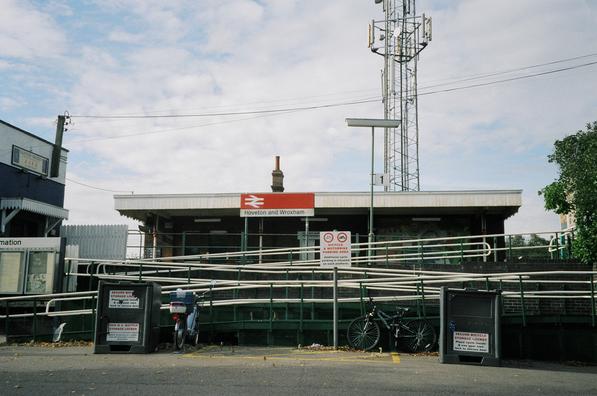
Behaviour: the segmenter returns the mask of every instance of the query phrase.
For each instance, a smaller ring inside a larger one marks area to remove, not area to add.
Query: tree
[[[576,133],[554,143],[554,152],[548,156],[549,162],[557,164],[559,171],[559,177],[552,183],[543,188],[539,194],[544,196],[545,208],[560,214],[574,213],[576,220],[575,240],[573,246],[574,255],[582,261],[588,263],[597,263],[597,121],[586,125],[586,130],[580,130]]]
[[[510,241],[510,245],[513,247],[524,247],[525,245],[525,241],[522,235],[514,235],[511,239]]]
[[[530,234],[530,238],[527,244],[529,246],[536,246],[545,247],[549,245],[549,241],[546,239],[541,237],[536,234]]]

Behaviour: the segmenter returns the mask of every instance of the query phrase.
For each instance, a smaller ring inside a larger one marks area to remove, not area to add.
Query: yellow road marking
[[[394,352],[391,353],[392,361],[396,364],[400,364],[400,357],[398,353]]]
[[[348,362],[386,363],[387,363],[387,359],[370,359],[366,357],[362,358],[353,358],[331,357],[322,357],[318,358],[314,357],[305,357],[277,355],[249,356],[235,355],[236,356],[228,355],[223,355],[203,353],[193,352],[195,353],[185,354],[181,356],[191,358],[213,358],[234,359],[239,360],[243,359],[252,360],[278,360],[282,361],[286,360],[303,361],[325,361]],[[392,355],[392,361],[399,364],[399,358],[397,355],[398,362],[396,362],[395,357]]]

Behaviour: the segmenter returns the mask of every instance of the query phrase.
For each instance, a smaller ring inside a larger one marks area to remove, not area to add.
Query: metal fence
[[[52,317],[52,327],[63,320],[79,323],[78,330],[70,332],[72,336],[92,334],[98,280],[130,280],[159,282],[163,285],[164,303],[168,292],[178,288],[200,292],[209,291],[204,318],[211,331],[224,324],[227,329],[245,328],[249,322],[272,330],[275,324],[286,324],[301,331],[312,326],[331,327],[328,309],[332,302],[333,269],[320,267],[318,247],[289,248],[237,251],[145,259],[116,260],[78,259],[76,269],[63,275],[70,280],[77,279],[78,292],[0,298],[0,331],[4,330],[7,338],[38,337],[43,334],[41,323]],[[372,296],[381,303],[413,306],[417,315],[431,318],[436,317],[440,286],[502,290],[504,314],[518,318],[524,326],[532,317],[548,314],[559,315],[558,306],[594,326],[596,321],[595,280],[596,270],[576,270],[495,272],[468,272],[456,266],[472,260],[483,265],[520,258],[530,251],[541,251],[542,256],[556,260],[567,256],[562,253],[569,251],[572,237],[550,232],[552,238],[544,245],[532,246],[510,243],[517,237],[510,235],[479,235],[463,237],[396,240],[370,243],[352,243],[352,266],[338,269],[339,304],[344,313],[339,322],[346,324],[349,316],[363,312],[367,296]]]
[[[255,252],[273,249],[277,247],[294,248],[300,247],[317,249],[319,233],[310,231],[309,235],[301,231],[295,234],[243,233],[205,233],[197,232],[169,233],[161,232],[150,234],[135,230],[128,230],[127,258],[132,259],[156,258],[173,256],[172,252],[180,252],[179,256],[190,256],[232,253],[240,251]],[[531,259],[574,259],[573,249],[574,233],[570,231],[557,231],[555,232],[541,232],[530,234],[492,234],[429,238],[421,238],[417,236],[393,235],[375,235],[374,241],[378,247],[387,241],[394,245],[410,246],[412,250],[437,241],[449,241],[455,245],[450,249],[457,252],[459,243],[462,247],[476,243],[476,248],[487,248],[490,252],[486,259],[497,261]],[[352,243],[356,245],[368,243],[368,235],[352,234]],[[466,259],[466,255],[451,258]],[[365,250],[359,250],[357,255],[362,255]],[[306,249],[303,253],[303,259],[307,253]],[[410,256],[415,257],[414,253]]]
[[[77,245],[79,248],[78,253],[78,257],[87,259],[94,258],[101,258],[115,260],[124,260],[126,257],[128,238],[128,225],[63,225],[60,229],[60,236],[66,237],[68,245]]]

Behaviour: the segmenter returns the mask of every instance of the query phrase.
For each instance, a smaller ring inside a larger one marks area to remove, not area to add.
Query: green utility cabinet
[[[440,335],[439,350],[441,363],[477,364],[478,365],[499,366],[501,362],[500,296],[501,292],[496,290],[490,291],[470,289],[453,289],[442,287],[440,297]]]
[[[100,281],[98,291],[94,344],[94,353],[98,354],[111,353],[149,353],[157,350],[160,329],[159,322],[161,303],[161,285],[151,282],[108,282]]]

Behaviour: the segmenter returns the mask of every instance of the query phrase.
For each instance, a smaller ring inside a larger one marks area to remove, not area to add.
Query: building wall
[[[51,167],[53,144],[28,132],[4,122],[0,120],[0,198],[26,198],[59,207],[64,206],[66,165],[68,150],[62,149],[61,153],[58,177],[49,177]],[[42,236],[46,223],[45,216],[21,210],[6,226],[5,236],[30,237]],[[48,174],[44,175],[25,169],[13,164],[13,150],[14,146],[33,153],[48,160]]]
[[[0,121],[0,141],[2,144],[0,147],[0,163],[16,168],[12,163],[12,146],[15,145],[25,150],[31,151],[36,154],[49,159],[49,165],[51,168],[51,161],[53,144],[30,133],[13,126]],[[61,155],[59,173],[58,177],[49,179],[55,182],[62,184],[64,186],[65,182],[67,155],[68,151],[63,149]]]
[[[64,205],[65,185],[55,181],[20,169],[0,162],[0,197],[12,198],[15,197],[21,197],[28,198],[61,207]]]

